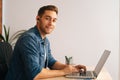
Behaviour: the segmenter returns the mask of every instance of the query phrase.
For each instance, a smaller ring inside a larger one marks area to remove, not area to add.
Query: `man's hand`
[[[84,72],[85,74],[86,70],[86,66],[82,65],[76,65],[75,67],[79,72],[83,73]]]
[[[66,65],[66,66],[63,70],[65,73],[65,75],[68,74],[76,72],[86,72],[86,66],[82,65],[78,65],[74,66],[70,65]]]

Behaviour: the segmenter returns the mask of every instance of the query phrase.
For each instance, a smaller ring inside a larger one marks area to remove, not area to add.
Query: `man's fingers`
[[[78,66],[74,66],[78,69],[79,69],[80,73],[82,70],[82,72],[86,72],[86,66],[82,65],[76,65]]]

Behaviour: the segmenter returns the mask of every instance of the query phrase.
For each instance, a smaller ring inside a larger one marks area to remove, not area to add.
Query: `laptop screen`
[[[105,63],[107,59],[110,54],[111,51],[105,50],[100,59],[97,65],[96,66],[94,72],[96,73],[97,77],[100,72]]]

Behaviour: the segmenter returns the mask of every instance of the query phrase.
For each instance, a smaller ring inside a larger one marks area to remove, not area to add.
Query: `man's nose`
[[[49,22],[49,26],[54,25],[54,23],[51,19]]]

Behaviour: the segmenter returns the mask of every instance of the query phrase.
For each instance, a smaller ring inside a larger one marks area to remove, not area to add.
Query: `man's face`
[[[53,30],[55,28],[57,17],[57,15],[55,11],[46,10],[44,14],[43,14],[41,18],[40,16],[40,24],[37,25],[39,25],[39,29],[42,35],[50,34]]]

